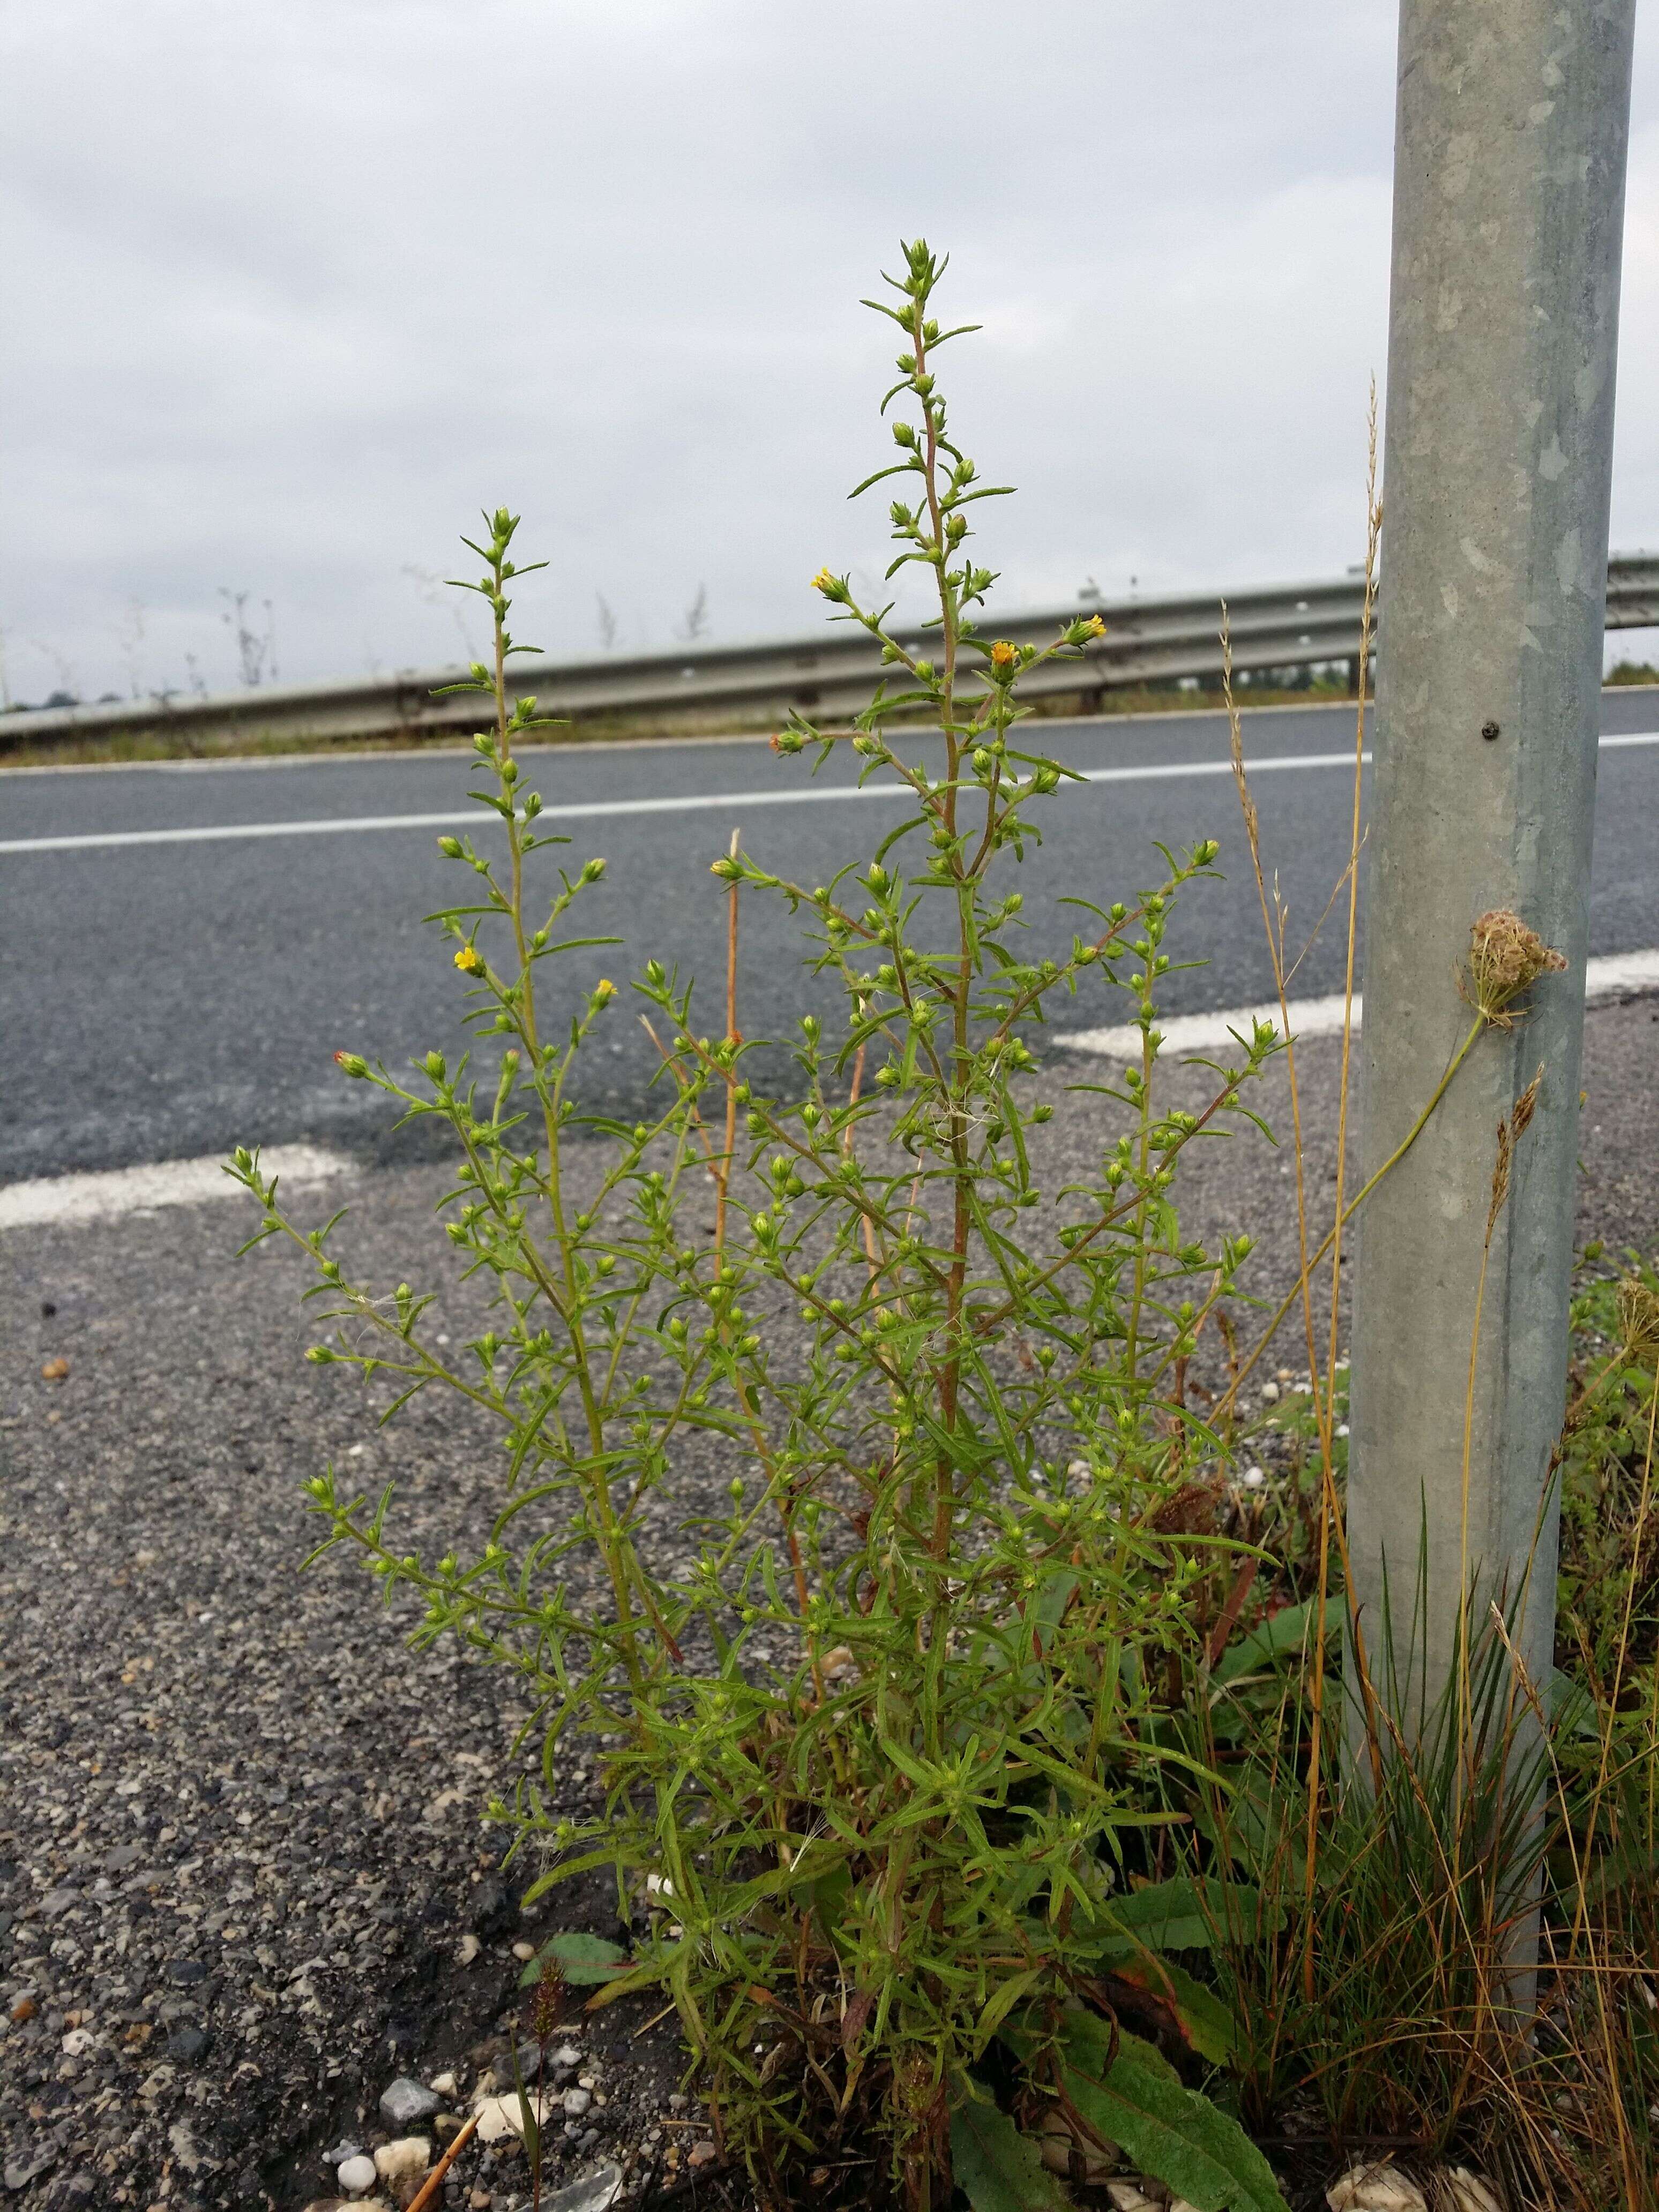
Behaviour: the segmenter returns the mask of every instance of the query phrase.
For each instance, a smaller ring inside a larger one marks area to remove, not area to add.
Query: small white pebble
[[[447,2097],[454,2096],[457,2087],[457,2078],[452,2070],[432,2075],[428,2085],[435,2094]]]
[[[1259,1465],[1252,1464],[1244,1469],[1242,1478],[1243,1486],[1248,1488],[1259,1488],[1264,1485],[1266,1479],[1264,1469]]]
[[[512,1945],[512,1954],[517,1960],[522,1962],[527,1962],[536,1956],[535,1947],[527,1942],[520,1941]]]
[[[1345,1422],[1337,1425],[1334,1432],[1337,1437],[1345,1438],[1348,1437],[1350,1432],[1349,1425]]]
[[[1264,1402],[1273,1403],[1279,1400],[1280,1393],[1278,1384],[1274,1382],[1267,1382],[1261,1387],[1261,1396]]]

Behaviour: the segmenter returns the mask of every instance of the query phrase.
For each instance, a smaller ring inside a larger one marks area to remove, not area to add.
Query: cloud
[[[701,584],[717,636],[789,633],[818,619],[805,581],[823,561],[878,573],[885,558],[880,501],[849,509],[844,492],[884,452],[873,408],[892,348],[859,301],[906,232],[951,248],[951,307],[986,326],[950,359],[956,425],[986,472],[1023,488],[987,525],[1007,602],[1068,596],[1091,574],[1106,587],[1231,582],[1340,569],[1360,548],[1365,390],[1384,362],[1394,0],[1285,0],[1271,12],[1066,0],[1016,11],[998,0],[848,0],[831,12],[742,0],[243,0],[235,7],[58,0],[0,21],[9,112],[0,191],[11,313],[1,361],[0,617],[15,694],[184,684],[188,654],[216,687],[235,677],[220,586],[270,599],[285,679],[428,663],[457,649],[455,625],[410,570],[452,574],[458,535],[482,504],[510,500],[551,568],[526,607],[528,635],[555,651],[597,650],[595,593],[616,608],[624,644],[664,645]],[[1659,40],[1647,33],[1632,171],[1615,538],[1659,538]]]

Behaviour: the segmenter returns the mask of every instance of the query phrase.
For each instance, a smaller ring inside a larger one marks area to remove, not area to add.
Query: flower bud
[[[336,1062],[349,1078],[359,1079],[368,1077],[368,1063],[360,1055],[344,1051],[337,1051],[333,1056]]]
[[[461,857],[463,850],[459,839],[447,835],[437,840],[438,849],[447,858],[454,859]]]

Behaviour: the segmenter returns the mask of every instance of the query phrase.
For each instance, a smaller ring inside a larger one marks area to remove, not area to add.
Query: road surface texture
[[[468,1414],[424,1399],[384,1431],[343,1372],[304,1364],[303,1269],[285,1246],[233,1258],[246,1219],[234,1200],[86,1224],[21,1227],[3,1242],[0,1617],[9,1630],[0,1698],[0,2148],[27,2208],[300,2206],[334,2194],[322,2151],[407,2132],[380,2121],[377,2100],[396,2075],[456,2072],[462,2099],[495,2055],[515,1970],[510,1944],[549,1926],[606,1923],[599,1889],[555,1897],[532,1924],[497,1876],[482,1805],[515,1773],[520,1692],[446,1648],[412,1657],[360,1571],[333,1557],[301,1576],[308,1530],[298,1485],[328,1459],[371,1488],[396,1478],[401,1523],[415,1537],[478,1537],[501,1480],[489,1437]],[[1589,1016],[1581,1233],[1659,1243],[1658,996],[1599,1008]],[[446,1284],[438,1324],[459,1334],[471,1315],[430,1214],[447,1182],[439,1165],[376,1166],[366,1157],[302,1206],[302,1216],[350,1203],[343,1249],[374,1281]],[[674,2086],[665,2029],[635,2042],[639,2014],[574,2032],[605,2103],[555,2139],[558,2183],[641,2148],[647,2160],[697,2139],[665,2105]],[[1193,1234],[1247,1227],[1260,1238],[1253,1280],[1266,1293],[1293,1273],[1293,1212],[1285,1156],[1253,1137],[1197,1155],[1183,1206]],[[1101,1105],[1039,1073],[1058,1110],[1039,1137],[1043,1176],[1058,1182],[1098,1151]],[[1302,1053],[1315,1220],[1330,1193],[1337,1046],[1322,1039]],[[467,2155],[444,2203],[506,2210],[522,2203],[523,2160]],[[729,1473],[708,1453],[682,1469],[690,1493]],[[586,1798],[593,1780],[580,1765],[558,1776],[561,1802]],[[1282,1061],[1262,1089],[1269,1119],[1286,1121]],[[1294,1329],[1276,1357],[1301,1365]]]
[[[318,1135],[393,1157],[374,1098],[338,1078],[331,1054],[343,1047],[398,1067],[434,1044],[454,1051],[464,1001],[440,939],[420,919],[472,882],[436,853],[437,824],[67,847],[59,841],[452,814],[465,826],[471,758],[450,753],[0,773],[0,927],[9,953],[0,975],[0,1182]],[[586,747],[533,755],[527,777],[550,805],[613,809],[557,824],[574,842],[544,865],[605,855],[608,875],[579,902],[580,932],[623,939],[560,965],[564,1005],[604,973],[623,981],[654,954],[696,980],[712,1029],[724,981],[724,901],[708,866],[736,826],[760,864],[810,886],[823,881],[904,817],[890,796],[796,801],[796,794],[853,782],[851,756],[837,754],[814,784],[809,764],[741,738]],[[1175,957],[1206,962],[1169,978],[1168,1012],[1229,1006],[1268,995],[1262,935],[1227,761],[1225,718],[1209,713],[1040,725],[1035,734],[1076,768],[1113,779],[1070,787],[1036,811],[1046,840],[1020,876],[1034,951],[1063,951],[1079,918],[1056,897],[1077,892],[1106,904],[1160,879],[1156,843],[1218,837],[1225,880],[1194,888],[1176,927]],[[1297,944],[1323,913],[1348,847],[1353,715],[1341,707],[1251,712],[1244,720],[1267,866],[1277,872]],[[1634,688],[1605,695],[1607,732],[1656,739],[1602,750],[1590,951],[1611,954],[1659,944],[1659,694]],[[750,896],[744,916],[739,1023],[750,1038],[785,1037],[808,1006],[843,1015],[800,969],[801,929],[781,905]],[[655,1056],[623,996],[585,1075],[589,1103],[632,1108],[652,1077]],[[1342,970],[1340,915],[1329,923],[1296,977],[1298,994],[1337,988]],[[1078,1028],[1122,1021],[1129,1011],[1098,980],[1055,1018]],[[787,1079],[776,1053],[757,1066],[763,1080]]]

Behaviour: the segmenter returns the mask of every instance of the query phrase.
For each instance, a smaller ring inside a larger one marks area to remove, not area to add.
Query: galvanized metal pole
[[[1367,1173],[1403,1139],[1472,1018],[1454,978],[1479,914],[1511,907],[1569,962],[1534,987],[1526,1020],[1480,1039],[1422,1137],[1369,1200],[1358,1222],[1353,1331],[1349,1546],[1362,1629],[1375,1675],[1383,1675],[1383,1594],[1391,1591],[1395,1711],[1415,1729],[1455,1673],[1462,1574],[1521,1606],[1518,1646],[1535,1681],[1549,1679],[1557,1524],[1545,1492],[1563,1409],[1592,818],[1602,649],[1616,339],[1634,0],[1401,0],[1374,787],[1369,836],[1362,1085]],[[1543,1089],[1492,1245],[1476,1363],[1465,1499],[1464,1408],[1498,1126],[1541,1064]]]

